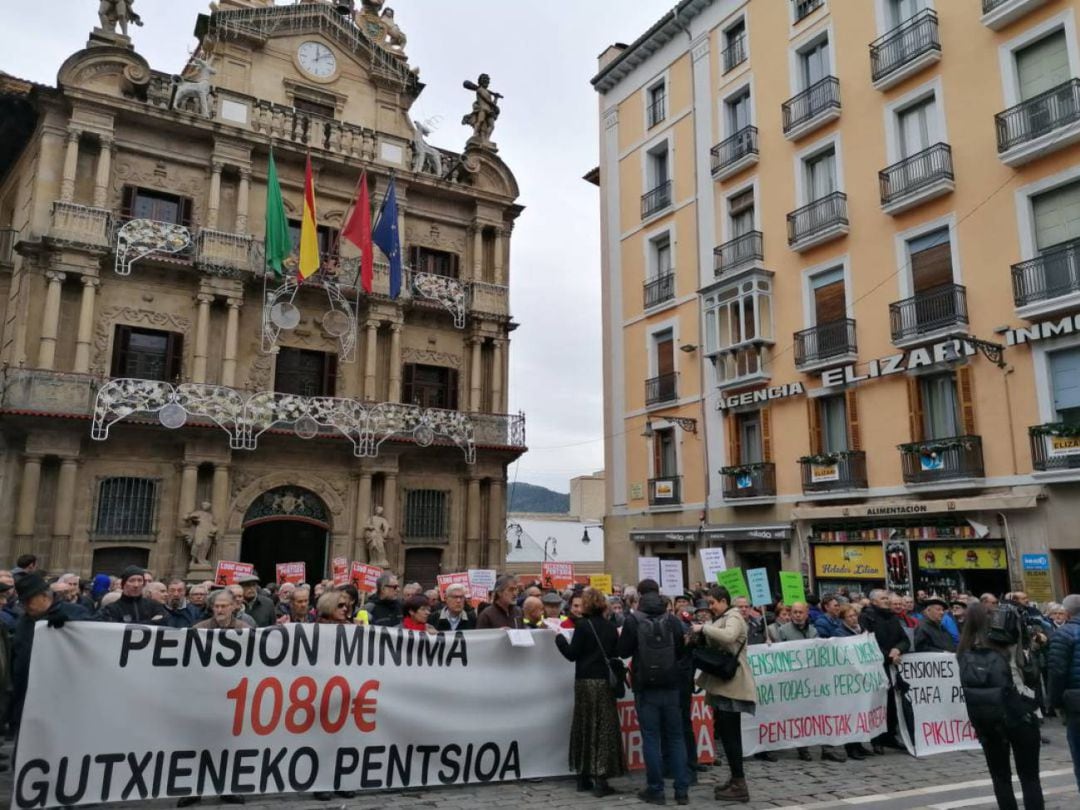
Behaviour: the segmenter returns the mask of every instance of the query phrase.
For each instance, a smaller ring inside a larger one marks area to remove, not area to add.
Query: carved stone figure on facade
[[[380,16],[380,20],[383,25],[385,33],[385,45],[390,51],[396,55],[404,57],[404,49],[407,42],[407,37],[401,30],[396,23],[393,8],[387,7]]]
[[[218,528],[211,512],[211,503],[202,501],[199,508],[184,516],[183,521],[184,528],[182,535],[188,548],[191,564],[196,565],[205,565],[210,563],[210,553],[218,534]]]
[[[467,143],[467,146],[476,146],[497,152],[497,147],[491,141],[491,136],[497,119],[501,111],[498,102],[504,96],[489,89],[490,77],[486,73],[480,75],[476,84],[467,79],[463,84],[464,88],[475,92],[475,98],[471,113],[463,117],[462,124],[473,128],[474,133]]]
[[[386,555],[386,542],[391,533],[391,527],[389,522],[383,515],[383,507],[377,505],[365,528],[365,543],[368,549],[369,564],[384,568],[390,565]]]
[[[106,32],[115,34],[117,26],[119,26],[121,35],[127,38],[129,22],[141,27],[143,23],[140,16],[133,9],[133,0],[100,0],[98,13],[101,29]]]
[[[211,79],[217,72],[210,64],[209,58],[205,60],[193,55],[190,62],[196,68],[193,79],[185,80],[174,76],[173,83],[176,87],[172,106],[173,110],[182,110],[189,100],[195,100],[198,113],[204,117],[211,118],[212,108],[210,97],[212,92]]]
[[[414,136],[413,145],[414,153],[413,172],[422,172],[428,170],[437,175],[441,176],[443,172],[442,154],[439,150],[427,143],[425,137],[431,134],[432,130],[426,123],[414,120]]]

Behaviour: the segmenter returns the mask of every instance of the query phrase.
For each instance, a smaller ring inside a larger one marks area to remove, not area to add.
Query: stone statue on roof
[[[101,30],[114,34],[118,25],[121,35],[127,38],[129,22],[139,26],[143,25],[141,18],[133,9],[134,0],[100,0],[98,13]]]
[[[462,118],[462,124],[473,128],[474,133],[466,145],[498,151],[491,139],[495,123],[501,111],[498,102],[504,96],[490,90],[490,76],[485,73],[479,76],[477,84],[467,79],[463,84],[465,89],[475,91],[475,98],[471,112]]]

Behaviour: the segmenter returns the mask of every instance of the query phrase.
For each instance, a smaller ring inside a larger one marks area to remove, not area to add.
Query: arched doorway
[[[442,551],[438,549],[424,548],[406,549],[405,558],[405,571],[404,578],[406,582],[419,582],[426,590],[436,587],[437,576],[441,571],[441,563]]]
[[[330,527],[327,508],[321,498],[308,490],[291,486],[283,486],[268,491],[257,497],[245,513],[240,555],[240,561],[251,563],[264,583],[274,582],[277,563],[305,562],[307,582],[314,584],[326,577]]]

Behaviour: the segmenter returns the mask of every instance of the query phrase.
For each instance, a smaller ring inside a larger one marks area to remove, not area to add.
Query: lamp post
[[[547,562],[549,558],[549,544],[551,549],[550,553],[550,557],[553,558],[557,556],[557,538],[550,536],[545,540],[543,549],[544,557],[544,562]]]
[[[513,546],[515,550],[523,550],[522,541],[523,528],[517,521],[507,523],[507,528],[515,533],[516,541]],[[509,535],[508,537],[508,543],[509,541]]]

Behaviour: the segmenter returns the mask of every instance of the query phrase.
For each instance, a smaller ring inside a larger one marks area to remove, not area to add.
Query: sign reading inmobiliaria
[[[293,623],[252,631],[211,631],[84,623],[53,630],[38,622],[14,780],[13,807],[32,808],[198,796],[403,788],[554,776],[567,774],[567,732],[572,713],[574,672],[551,642],[514,648],[501,630],[431,635],[398,629]],[[126,724],[122,733],[101,734],[98,729],[114,726],[117,718],[154,716],[158,722]],[[530,722],[520,722],[522,694],[541,709]],[[483,682],[481,693],[462,685]]]

